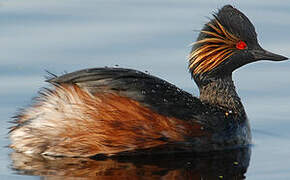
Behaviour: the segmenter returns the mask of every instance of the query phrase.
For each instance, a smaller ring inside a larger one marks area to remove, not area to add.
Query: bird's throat
[[[234,83],[231,76],[225,76],[227,77],[217,78],[207,83],[200,86],[199,85],[200,96],[200,100],[205,103],[211,104],[211,105],[219,107],[229,111],[233,111],[235,113],[240,113],[244,114],[245,113],[244,108],[240,99],[235,89]]]

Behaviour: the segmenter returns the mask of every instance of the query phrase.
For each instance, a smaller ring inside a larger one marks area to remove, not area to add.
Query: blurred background
[[[290,57],[290,39],[289,35],[290,23],[290,0],[243,1],[223,0],[137,0],[51,0],[47,1],[37,0],[0,0],[0,115],[2,122],[0,128],[1,132],[0,145],[4,148],[0,148],[0,175],[4,178],[20,178],[11,168],[9,156],[10,150],[6,147],[9,143],[7,136],[10,118],[20,108],[28,106],[31,102],[31,98],[36,96],[39,89],[47,85],[44,81],[47,70],[58,75],[68,72],[86,68],[108,66],[115,66],[138,69],[160,77],[198,96],[198,90],[187,71],[187,56],[191,49],[189,45],[196,39],[198,32],[211,16],[219,8],[226,4],[231,4],[246,14],[255,26],[260,44],[266,49]],[[244,66],[234,73],[234,80],[247,112],[252,126],[254,143],[250,166],[246,175],[248,179],[283,179],[290,177],[289,164],[290,134],[289,130],[290,122],[290,62],[275,63],[265,61]],[[27,176],[22,176],[22,178],[34,178]]]

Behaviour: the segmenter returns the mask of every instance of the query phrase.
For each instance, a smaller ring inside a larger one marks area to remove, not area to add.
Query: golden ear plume
[[[190,53],[189,57],[189,67],[193,72],[194,74],[198,74],[206,72],[211,70],[216,67],[232,55],[236,44],[239,40],[238,38],[226,30],[220,22],[215,18],[214,23],[210,23],[206,24],[214,31],[200,31],[209,36],[205,38],[193,43],[192,45],[198,44],[202,44],[202,45]]]

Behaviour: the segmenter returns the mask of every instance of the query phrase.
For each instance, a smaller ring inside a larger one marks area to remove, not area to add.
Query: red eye
[[[247,48],[247,44],[243,41],[239,41],[236,45],[236,48],[240,50],[246,49]]]

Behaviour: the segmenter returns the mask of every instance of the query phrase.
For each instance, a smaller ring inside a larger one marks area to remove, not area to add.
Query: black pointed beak
[[[261,48],[257,49],[251,51],[253,55],[255,60],[265,60],[280,61],[287,60],[288,58],[284,56],[273,53],[265,50]]]

